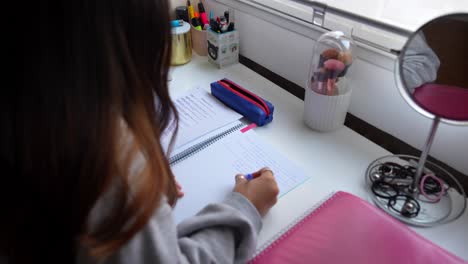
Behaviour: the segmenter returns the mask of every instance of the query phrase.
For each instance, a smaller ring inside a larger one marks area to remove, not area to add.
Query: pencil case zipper
[[[247,90],[244,89],[225,79],[224,79],[217,82],[225,88],[229,90],[248,101],[252,103],[264,111],[267,116],[271,115],[270,114],[270,111],[268,107],[265,102],[261,98]]]

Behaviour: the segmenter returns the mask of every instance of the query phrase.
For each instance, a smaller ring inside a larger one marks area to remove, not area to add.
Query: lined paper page
[[[223,201],[224,197],[232,191],[235,181],[234,176],[239,172],[244,174],[253,172],[263,167],[270,167],[274,172],[280,191],[279,195],[280,197],[299,185],[308,178],[302,170],[289,160],[263,141],[252,129],[244,134],[238,131],[227,136],[221,139],[217,142],[183,161],[174,165],[172,169],[185,194],[183,198],[178,201],[174,211],[176,222],[178,223],[184,219],[194,215],[204,207],[210,203],[219,202]]]
[[[184,145],[212,131],[241,118],[242,116],[223,104],[208,92],[200,88],[195,88],[184,95],[173,100],[176,108],[179,114],[179,128],[174,147],[175,149]],[[175,128],[175,123],[172,121],[168,128],[164,130],[161,139],[162,145],[166,150]]]

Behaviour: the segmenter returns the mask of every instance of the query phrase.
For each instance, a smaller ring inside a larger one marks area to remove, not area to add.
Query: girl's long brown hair
[[[27,24],[29,35],[25,36],[23,83],[2,98],[1,165],[3,169],[0,196],[0,261],[3,254],[12,262],[52,261],[63,263],[74,262],[79,246],[88,249],[90,254],[98,258],[106,257],[117,250],[143,228],[156,209],[164,194],[170,203],[174,203],[176,198],[175,182],[159,141],[161,132],[169,123],[171,117],[178,118],[168,93],[167,79],[171,50],[170,46],[169,7],[166,0],[65,0],[61,1],[37,1],[37,7],[30,7],[40,15],[34,24]],[[112,190],[113,197],[108,213],[91,228],[88,224],[91,210],[102,195]],[[140,153],[146,161],[141,169],[131,171],[131,166]]]

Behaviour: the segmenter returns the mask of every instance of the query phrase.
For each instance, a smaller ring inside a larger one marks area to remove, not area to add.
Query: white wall
[[[393,72],[394,58],[382,56],[377,56],[368,50],[358,49],[358,58],[352,65],[353,89],[352,100],[349,112],[356,116],[419,149],[420,150],[424,144],[432,121],[420,115],[407,105],[399,93],[396,86]],[[309,63],[311,59],[313,46],[320,32],[301,26],[301,23],[293,23],[277,18],[278,23],[270,23],[261,18],[266,14],[236,10],[236,26],[240,33],[240,53],[279,75],[303,87],[308,77]],[[439,127],[430,155],[450,165],[464,174],[468,174],[468,127],[458,127],[442,124]],[[215,9],[219,13],[228,8],[212,0],[207,0],[206,5]]]
[[[187,1],[185,0],[170,0],[172,10],[173,9],[175,9],[175,7],[180,6],[186,5],[187,3]],[[196,2],[192,0],[191,2],[193,2],[192,5]],[[198,1],[197,2],[198,4]]]
[[[175,11],[174,11],[177,6],[186,6],[187,4],[187,0],[170,0],[171,10],[172,10],[171,15],[174,16],[175,16]],[[198,11],[198,7],[197,6],[200,0],[191,0],[192,7],[193,5],[196,11]],[[205,9],[209,14],[209,9],[206,5],[205,8]],[[201,0],[202,1],[201,2],[205,4],[205,0]]]
[[[171,12],[170,13],[172,18],[174,19],[175,17],[175,9],[177,6],[181,6],[186,5],[186,2],[188,1],[180,0],[170,0],[170,8]]]

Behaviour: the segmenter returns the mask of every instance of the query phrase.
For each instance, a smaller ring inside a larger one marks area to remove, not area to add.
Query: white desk
[[[177,95],[189,90],[195,86],[199,86],[209,91],[211,82],[224,78],[228,78],[272,102],[275,106],[274,121],[264,127],[256,128],[256,132],[279,151],[302,168],[310,176],[309,180],[281,198],[264,219],[264,226],[259,237],[259,245],[264,242],[286,226],[310,207],[319,201],[332,191],[343,190],[369,200],[364,186],[364,174],[367,167],[372,161],[380,157],[391,153],[346,127],[332,133],[317,133],[305,126],[302,120],[303,102],[283,89],[244,66],[239,64],[220,70],[208,62],[206,57],[200,57],[194,54],[191,62],[185,65],[172,68],[171,73],[173,79],[170,83],[171,95]],[[452,223],[430,228],[412,228],[423,236],[468,261],[468,210],[464,215]]]

